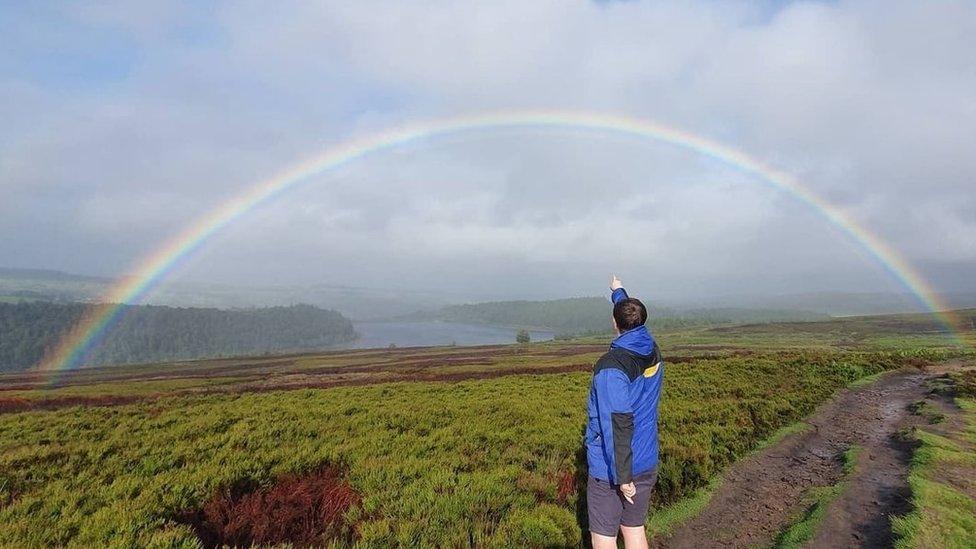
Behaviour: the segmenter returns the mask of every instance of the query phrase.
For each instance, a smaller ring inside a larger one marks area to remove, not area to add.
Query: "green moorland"
[[[0,546],[117,546],[198,547],[201,542],[181,518],[227,487],[266,486],[281,475],[317,470],[327,463],[341,468],[362,501],[343,512],[347,533],[361,546],[577,546],[582,536],[577,504],[585,470],[580,449],[589,376],[583,369],[543,371],[550,362],[585,368],[599,350],[575,342],[502,347],[353,352],[272,358],[103,369],[66,378],[64,387],[28,386],[24,378],[1,378],[25,383],[20,398],[42,398],[47,391],[84,392],[86,384],[109,385],[112,395],[125,395],[128,383],[140,399],[151,392],[146,383],[163,383],[167,392],[115,406],[78,406],[0,414]],[[940,361],[969,353],[917,317],[881,322],[874,320],[776,324],[658,334],[670,363],[661,408],[662,461],[654,508],[673,510],[698,500],[719,472],[853,381],[912,362]],[[282,381],[340,375],[343,367],[374,378],[354,378],[367,385],[251,391],[256,377]],[[508,376],[443,381],[387,381],[400,364],[422,373],[443,363],[453,374],[502,372]],[[161,372],[173,374],[172,378],[146,380]],[[211,391],[194,393],[205,383]]]

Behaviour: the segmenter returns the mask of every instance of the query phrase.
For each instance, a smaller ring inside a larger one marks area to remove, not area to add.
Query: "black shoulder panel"
[[[634,354],[622,349],[614,348],[603,355],[596,363],[594,367],[594,375],[607,368],[615,368],[620,370],[625,373],[631,382],[640,375],[643,369],[640,362]]]
[[[607,352],[602,356],[598,359],[594,366],[593,372],[594,374],[598,373],[604,369],[609,368],[615,368],[622,369],[620,365],[615,361],[612,355],[612,352]]]

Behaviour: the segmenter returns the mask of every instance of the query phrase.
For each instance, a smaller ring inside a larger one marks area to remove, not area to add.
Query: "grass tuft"
[[[649,538],[656,536],[666,536],[673,532],[685,522],[699,514],[711,500],[715,492],[723,483],[722,475],[715,475],[706,486],[697,489],[689,496],[669,505],[653,510],[647,520],[645,528]]]
[[[854,389],[866,386],[871,384],[879,380],[887,372],[884,371],[858,378],[851,382],[848,386],[849,388]]]
[[[945,416],[937,407],[927,400],[921,400],[909,405],[909,410],[914,414],[925,418],[929,424],[935,424],[940,423],[945,420]]]

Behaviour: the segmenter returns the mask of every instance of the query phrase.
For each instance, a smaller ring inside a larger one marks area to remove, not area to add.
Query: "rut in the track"
[[[928,392],[925,381],[930,375],[915,369],[905,369],[887,374],[875,383],[845,392],[819,409],[807,421],[813,429],[789,437],[733,466],[726,474],[724,482],[703,511],[666,538],[653,540],[652,545],[660,547],[751,547],[772,545],[783,528],[802,507],[804,494],[813,487],[833,485],[842,478],[841,454],[853,444],[862,447],[855,469],[848,475],[846,491],[830,506],[825,522],[813,542],[813,546],[887,546],[891,544],[890,516],[904,513],[908,504],[907,472],[910,448],[896,436],[898,432],[921,421],[908,410],[910,404],[922,399]]]

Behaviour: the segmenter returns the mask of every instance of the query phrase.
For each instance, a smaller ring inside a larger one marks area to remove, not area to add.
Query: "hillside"
[[[414,313],[405,318],[415,319],[542,328],[549,329],[563,335],[610,333],[609,306],[607,299],[599,297],[576,298],[540,301],[506,301],[453,305],[432,311]],[[802,311],[737,308],[714,308],[676,309],[649,305],[649,323],[652,328],[657,329],[733,324],[819,320],[829,319],[827,315]]]
[[[126,306],[120,321],[92,351],[86,359],[87,365],[99,365],[226,356],[232,355],[320,349],[355,339],[356,334],[350,321],[338,312],[305,305],[234,310],[153,306]],[[84,315],[90,305],[75,303],[24,302],[14,304],[0,302],[0,371],[18,371],[27,369],[39,362],[47,350],[57,343],[59,337]]]

